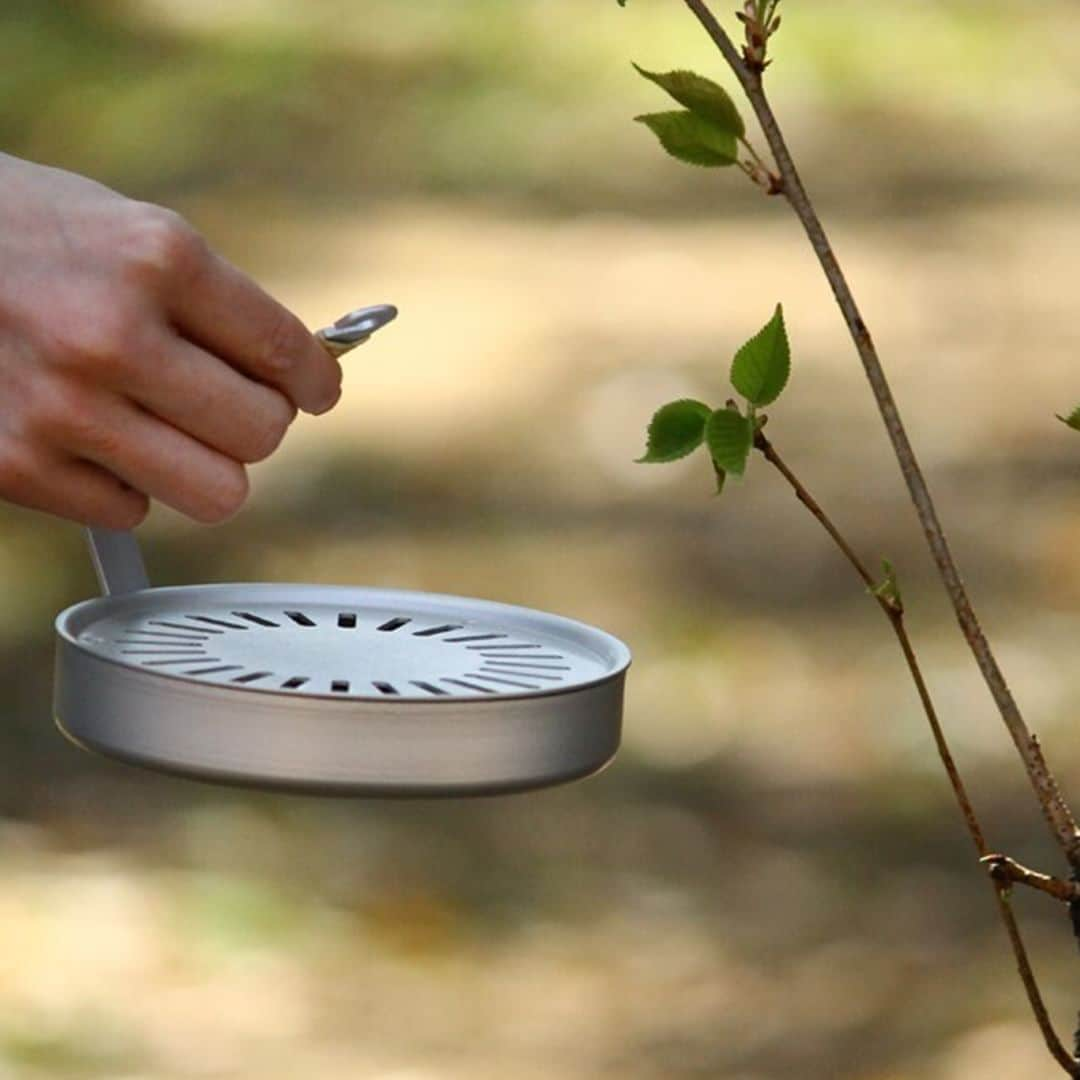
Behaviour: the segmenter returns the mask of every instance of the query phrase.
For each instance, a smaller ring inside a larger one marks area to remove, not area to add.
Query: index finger
[[[244,273],[214,253],[207,253],[202,266],[167,301],[178,332],[252,378],[279,388],[299,409],[311,413],[324,413],[336,403],[341,393],[342,369],[294,314],[275,300]]]

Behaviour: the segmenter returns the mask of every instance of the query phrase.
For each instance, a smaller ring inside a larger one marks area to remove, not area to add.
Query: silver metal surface
[[[149,583],[141,553],[133,532],[95,528],[86,530],[92,560],[103,594],[115,595],[147,588]]]
[[[615,755],[620,737],[623,684],[630,653],[616,638],[569,619],[493,602],[403,591],[318,586],[255,584],[153,589],[76,604],[57,619],[56,716],[61,729],[78,744],[127,760],[204,779],[310,791],[381,795],[443,795],[493,793],[545,786],[594,773]]]
[[[305,585],[248,584],[150,588],[134,534],[89,529],[90,548],[105,597],[79,603],[58,616],[54,709],[59,728],[79,745],[126,761],[210,781],[322,793],[381,795],[459,795],[507,792],[551,785],[594,773],[612,759],[620,743],[624,679],[631,657],[625,645],[602,631],[559,616],[494,602],[404,591]],[[315,335],[335,357],[362,343],[398,314],[391,304],[354,311]]]
[[[397,317],[399,311],[394,305],[380,304],[357,309],[340,318],[331,326],[318,331],[316,335],[327,350],[337,356],[367,341],[375,331],[382,328]]]

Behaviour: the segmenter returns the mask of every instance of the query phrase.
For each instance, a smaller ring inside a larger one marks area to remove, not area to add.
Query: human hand
[[[140,523],[154,498],[201,522],[216,523],[236,513],[248,494],[245,465],[264,459],[277,448],[298,410],[326,412],[340,397],[341,369],[296,317],[218,255],[178,215],[159,207],[131,200],[89,179],[0,154],[0,498],[91,525],[122,530]]]

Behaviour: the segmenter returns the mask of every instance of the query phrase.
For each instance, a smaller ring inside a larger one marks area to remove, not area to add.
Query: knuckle
[[[32,429],[44,439],[97,456],[112,458],[119,448],[121,440],[118,432],[107,422],[83,388],[63,381],[55,381],[39,391],[32,405],[30,420]]]
[[[211,481],[204,485],[202,491],[203,500],[192,515],[203,524],[219,524],[234,516],[241,508],[246,500],[249,492],[249,484],[246,470],[239,463],[231,462],[227,466],[223,465]]]
[[[77,413],[68,420],[67,432],[72,445],[84,451],[93,459],[105,461],[113,461],[123,456],[124,439],[116,430],[92,413]]]
[[[186,270],[196,262],[205,248],[196,231],[178,214],[173,211],[148,204],[136,204],[121,246],[121,257],[127,268],[137,276],[165,277]]]
[[[274,394],[272,405],[267,409],[252,434],[249,447],[244,458],[245,463],[252,464],[264,460],[272,455],[281,444],[296,414],[296,410],[283,396]]]
[[[261,354],[259,358],[263,367],[279,371],[284,371],[298,363],[304,352],[308,335],[302,324],[288,311],[281,309],[268,322],[264,329],[261,345]]]
[[[44,437],[51,441],[68,435],[84,418],[84,407],[77,390],[64,380],[54,379],[42,383],[37,387],[27,403],[24,418],[28,429],[32,434]]]
[[[90,373],[106,378],[113,374],[123,374],[128,370],[133,356],[139,347],[140,321],[135,311],[118,302],[97,304],[89,313],[80,316],[77,322],[72,321],[56,326],[53,335],[54,359],[58,368]]]
[[[14,446],[2,446],[0,450],[0,495],[13,502],[21,503],[31,496],[38,484],[39,470],[27,454],[19,452]]]

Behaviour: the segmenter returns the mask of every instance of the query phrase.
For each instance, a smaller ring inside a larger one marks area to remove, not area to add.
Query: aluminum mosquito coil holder
[[[57,616],[54,712],[60,731],[86,749],[162,771],[223,783],[326,794],[444,796],[508,792],[552,785],[592,774],[611,760],[619,745],[624,681],[631,655],[624,644],[605,632],[556,615],[489,601],[400,590],[294,584],[225,584],[151,588],[133,534],[88,529],[94,562],[104,595],[72,606]],[[316,336],[336,356],[361,343],[397,313],[386,305],[355,311]]]

